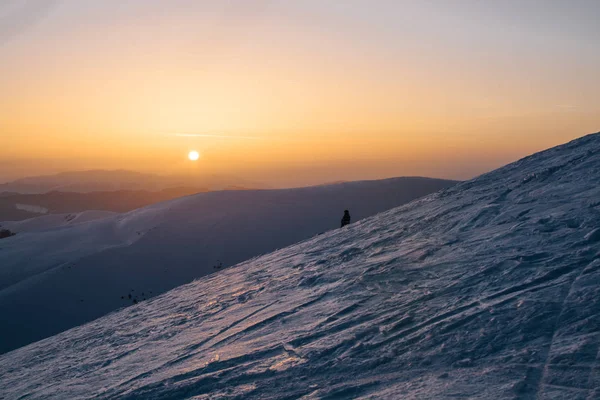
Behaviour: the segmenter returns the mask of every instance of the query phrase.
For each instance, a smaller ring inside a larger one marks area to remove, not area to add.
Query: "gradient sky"
[[[465,179],[532,153],[600,129],[600,1],[594,0],[413,0],[295,0],[165,1],[154,0],[106,1],[86,0],[3,0],[0,4],[0,181],[33,174],[101,168],[121,168],[162,173],[196,172],[232,174],[277,186],[293,186],[337,180],[417,175]],[[195,164],[185,157],[193,148],[203,155]]]

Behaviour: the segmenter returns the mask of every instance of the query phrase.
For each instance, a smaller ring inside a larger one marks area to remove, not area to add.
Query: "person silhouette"
[[[351,218],[351,217],[348,210],[346,210],[345,209],[343,218],[341,220],[341,227],[343,227],[349,224],[350,224]]]

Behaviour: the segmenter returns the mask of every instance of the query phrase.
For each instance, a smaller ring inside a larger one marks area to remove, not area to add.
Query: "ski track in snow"
[[[460,398],[554,399],[589,400],[600,397],[600,203],[600,133],[537,154],[490,173],[403,206],[206,277],[155,298],[0,357],[0,384],[4,398],[228,399],[233,398],[293,399],[391,398],[395,399]]]

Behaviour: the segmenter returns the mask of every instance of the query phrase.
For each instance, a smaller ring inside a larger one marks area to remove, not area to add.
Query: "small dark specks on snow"
[[[596,228],[590,232],[585,236],[585,240],[586,240],[591,243],[594,243],[600,241],[600,228]]]

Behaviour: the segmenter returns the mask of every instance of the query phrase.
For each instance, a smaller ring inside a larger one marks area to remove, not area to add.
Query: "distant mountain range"
[[[0,221],[17,221],[49,214],[56,214],[77,213],[89,210],[120,212],[126,212],[152,204],[192,194],[209,191],[205,188],[177,187],[157,191],[137,190],[125,190],[83,193],[73,192],[60,192],[56,191],[40,194],[22,194],[10,192],[0,195]]]
[[[220,190],[232,188],[250,188],[254,189],[267,188],[265,185],[245,180],[234,176],[222,175],[202,175],[198,174],[184,175],[171,175],[167,176],[123,170],[91,170],[87,171],[66,172],[50,175],[29,177],[23,178],[6,183],[0,185],[0,197],[2,192],[8,192],[24,194],[39,194],[53,191],[68,192],[79,192],[83,193],[99,191],[136,190],[157,191],[173,188],[184,187],[199,188],[205,190]]]
[[[47,214],[77,213],[90,210],[120,212],[126,212],[152,204],[196,193],[219,190],[233,190],[264,189],[265,185],[232,176],[218,175],[196,175],[183,176],[173,175],[167,176],[123,170],[88,170],[90,171],[67,172],[44,176],[27,177],[0,185],[0,221],[17,221]]]

